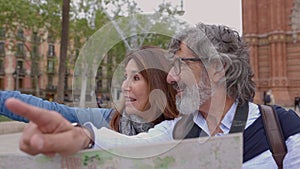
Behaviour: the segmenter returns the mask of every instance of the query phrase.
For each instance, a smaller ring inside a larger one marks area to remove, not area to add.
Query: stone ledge
[[[15,121],[10,121],[8,122],[0,122],[0,135],[4,134],[15,133],[22,132],[26,124],[26,123]]]

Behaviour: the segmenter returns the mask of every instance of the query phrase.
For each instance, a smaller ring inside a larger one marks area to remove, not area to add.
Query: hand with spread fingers
[[[41,153],[48,156],[53,156],[57,153],[63,156],[74,154],[80,150],[86,148],[89,144],[91,136],[89,131],[87,129],[79,127],[75,127],[58,113],[44,109],[32,106],[14,98],[10,98],[5,103],[8,109],[16,114],[23,116],[29,119],[30,123],[25,127],[21,138],[20,139],[19,146],[21,150],[31,155],[35,155]]]

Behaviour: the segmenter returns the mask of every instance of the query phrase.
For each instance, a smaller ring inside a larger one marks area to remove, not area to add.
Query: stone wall
[[[5,134],[15,133],[19,133],[19,132],[23,131],[24,127],[25,127],[26,123],[14,121],[11,121],[7,122],[0,122],[0,135]]]

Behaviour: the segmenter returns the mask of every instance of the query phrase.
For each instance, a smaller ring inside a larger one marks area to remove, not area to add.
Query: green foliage
[[[60,0],[42,1],[38,1],[33,3],[31,0],[1,0],[0,5],[0,25],[6,28],[6,30],[10,30],[15,33],[18,28],[37,30],[44,28],[52,32],[57,33],[53,35],[58,35],[59,31],[58,30],[60,25],[60,21],[61,5]]]
[[[0,115],[0,122],[9,121],[10,121],[12,120],[4,116]]]
[[[114,61],[101,66],[108,66],[107,78],[112,76],[116,65],[123,61],[129,49],[125,44],[129,44],[134,50],[142,45],[157,45],[163,48],[166,48],[171,35],[177,30],[176,25],[173,21],[163,17],[156,17],[150,18],[140,15],[133,15],[142,11],[133,0],[87,0],[71,1],[70,8],[69,33],[69,43],[67,63],[67,68],[75,69],[74,65],[75,61],[85,64],[85,62],[94,64],[103,60],[102,57],[105,55]],[[61,30],[62,8],[62,0],[0,0],[0,27],[4,27],[6,32],[11,32],[16,34],[18,29],[31,30],[38,33],[39,38],[38,42],[31,41],[37,45],[49,39],[44,34],[49,33],[53,39],[52,42],[60,38]],[[169,3],[158,5],[157,13],[162,13],[168,16],[172,16],[177,15],[178,9]],[[29,47],[27,50],[31,53],[31,57],[37,62],[40,60],[37,52],[31,51]],[[120,33],[112,22],[112,20],[117,21],[117,24],[124,33],[125,37],[121,37]],[[97,34],[96,30],[104,28],[109,28],[107,32],[101,32]],[[127,24],[134,20],[138,22],[134,24]],[[127,18],[122,20],[122,16],[127,16]],[[86,41],[92,38],[93,42]],[[84,45],[89,47],[83,48]]]

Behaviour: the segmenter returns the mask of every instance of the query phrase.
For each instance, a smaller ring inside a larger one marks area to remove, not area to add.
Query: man
[[[300,97],[295,97],[294,102],[294,110],[296,111],[297,106],[300,112]]]
[[[272,91],[270,88],[265,94],[264,101],[265,105],[274,105],[275,103],[275,98],[273,94],[272,95]]]
[[[276,168],[276,164],[272,157],[267,141],[263,127],[259,106],[250,102],[255,94],[255,85],[252,80],[253,74],[249,64],[249,55],[246,44],[240,39],[238,33],[224,26],[199,24],[195,27],[187,29],[172,40],[170,44],[171,51],[175,54],[173,57],[174,66],[170,71],[167,79],[168,83],[172,83],[178,92],[176,100],[177,107],[183,116],[174,120],[162,122],[146,133],[142,133],[135,136],[125,136],[104,128],[97,130],[88,123],[85,128],[74,127],[61,117],[57,115],[53,115],[45,110],[39,109],[25,104],[13,99],[7,100],[7,107],[18,114],[26,117],[32,121],[27,129],[23,132],[23,137],[20,143],[20,148],[24,151],[30,154],[35,154],[42,153],[48,155],[52,155],[58,153],[65,155],[71,154],[90,145],[91,141],[89,138],[94,134],[95,140],[95,147],[107,148],[120,145],[137,144],[143,144],[151,142],[157,142],[185,138],[190,138],[202,136],[222,136],[229,133],[240,132],[244,132],[244,143],[243,168]],[[300,163],[300,119],[295,112],[287,111],[280,107],[275,107],[281,123],[288,151],[284,161],[284,168],[298,168]],[[58,140],[64,140],[65,144]],[[234,121],[239,121],[238,125]],[[93,132],[89,132],[92,127]]]

